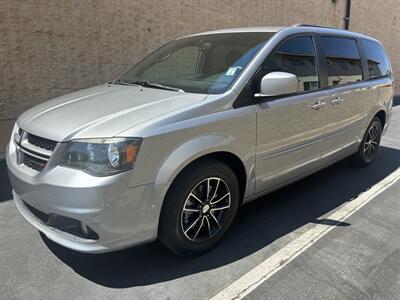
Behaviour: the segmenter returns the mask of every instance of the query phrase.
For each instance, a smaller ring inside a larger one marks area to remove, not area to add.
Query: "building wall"
[[[29,107],[54,97],[111,80],[148,52],[163,43],[177,37],[207,30],[231,27],[281,25],[290,25],[296,23],[308,23],[341,27],[344,12],[345,0],[332,1],[328,0],[0,0],[0,153],[4,151],[12,125],[17,116]],[[396,32],[399,27],[399,15],[400,9],[395,0],[353,0],[351,29],[376,36],[384,42],[391,57],[397,79],[400,71],[400,58],[395,56],[397,48],[400,44],[400,36]]]
[[[400,0],[352,0],[351,17],[351,22],[350,29],[353,31],[359,32],[378,38],[384,45],[388,53],[393,68],[394,76],[396,80],[396,93],[400,94],[400,57],[398,53],[400,45],[400,36],[399,32],[400,26]]]

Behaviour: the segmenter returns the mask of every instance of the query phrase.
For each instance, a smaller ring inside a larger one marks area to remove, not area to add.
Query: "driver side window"
[[[314,90],[319,89],[319,84],[317,64],[314,46],[313,43],[312,38],[308,36],[302,36],[289,39],[279,46],[264,62],[261,67],[261,72],[262,76],[260,78],[269,73],[276,71],[291,73],[297,76],[298,82],[298,92]]]

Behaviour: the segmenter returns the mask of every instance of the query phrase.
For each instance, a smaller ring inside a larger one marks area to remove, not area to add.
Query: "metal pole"
[[[351,3],[351,0],[346,0],[346,6],[345,15],[343,19],[344,19],[344,28],[345,30],[349,30],[350,20]]]

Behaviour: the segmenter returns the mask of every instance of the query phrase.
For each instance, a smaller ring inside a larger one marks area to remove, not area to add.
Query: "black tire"
[[[371,122],[367,129],[361,142],[358,151],[354,154],[353,158],[356,165],[363,167],[367,166],[374,162],[377,156],[379,151],[379,147],[382,133],[382,124],[379,118],[375,117]]]
[[[208,159],[196,162],[185,169],[181,173],[174,181],[165,198],[162,208],[158,230],[158,238],[163,245],[178,255],[187,256],[197,255],[210,249],[218,243],[232,223],[235,217],[239,206],[240,198],[240,194],[238,181],[234,173],[230,167],[220,161]]]

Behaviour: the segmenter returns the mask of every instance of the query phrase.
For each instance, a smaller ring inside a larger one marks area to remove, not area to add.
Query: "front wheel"
[[[233,171],[228,166],[221,162],[213,160],[208,160],[196,163],[183,171],[174,182],[167,194],[163,206],[160,220],[158,238],[165,246],[174,252],[181,255],[195,255],[210,249],[221,239],[230,226],[238,210],[240,193],[237,179]]]
[[[357,165],[362,166],[366,166],[372,163],[375,159],[378,153],[382,132],[382,126],[381,122],[379,118],[375,117],[371,122],[367,129],[367,130],[359,147],[358,152],[354,156],[355,161]]]

